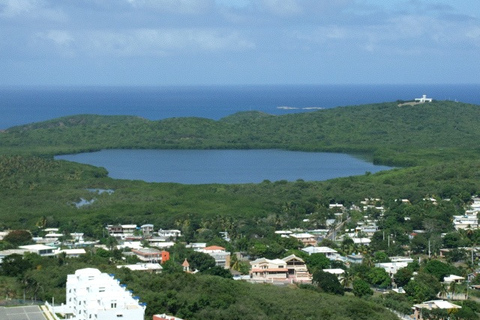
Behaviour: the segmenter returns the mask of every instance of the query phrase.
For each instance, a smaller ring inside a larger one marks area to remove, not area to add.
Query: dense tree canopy
[[[344,295],[344,289],[336,276],[332,274],[321,270],[316,270],[313,274],[312,280],[314,284],[318,286],[318,287],[322,292],[335,294],[340,295]]]

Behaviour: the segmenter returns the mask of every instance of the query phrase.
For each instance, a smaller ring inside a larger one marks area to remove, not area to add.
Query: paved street
[[[0,307],[0,319],[5,320],[46,320],[44,315],[39,306],[33,305],[32,306],[10,307]]]

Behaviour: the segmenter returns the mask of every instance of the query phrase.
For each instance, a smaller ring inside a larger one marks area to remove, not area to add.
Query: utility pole
[[[472,246],[471,251],[471,258],[472,268],[474,264],[474,246]]]
[[[428,241],[428,254],[430,260],[431,257],[431,253],[430,238]]]

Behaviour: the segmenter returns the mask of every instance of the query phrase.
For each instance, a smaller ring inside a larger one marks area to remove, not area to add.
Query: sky
[[[234,85],[323,84],[480,84],[480,0],[201,0],[0,0],[0,86],[85,86]]]

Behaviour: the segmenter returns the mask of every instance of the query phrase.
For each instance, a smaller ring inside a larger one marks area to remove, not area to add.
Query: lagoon
[[[186,184],[204,184],[217,183],[226,184],[249,183],[259,183],[265,180],[276,181],[282,180],[293,181],[300,179],[307,181],[321,181],[341,177],[360,175],[391,169],[391,167],[375,165],[360,158],[351,155],[336,153],[306,152],[275,150],[125,150],[104,150],[97,152],[56,156],[55,159],[72,161],[107,168],[110,177],[117,179],[140,180],[148,182],[172,182]]]

